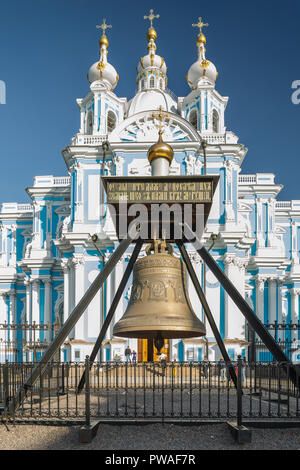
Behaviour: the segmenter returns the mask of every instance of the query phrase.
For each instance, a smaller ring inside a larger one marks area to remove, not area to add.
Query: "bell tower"
[[[108,61],[108,50],[109,42],[105,31],[113,27],[107,24],[105,17],[101,25],[96,25],[97,29],[102,29],[102,35],[99,41],[100,55],[99,60],[94,63],[90,68],[87,75],[88,80],[90,84],[90,91],[83,99],[77,99],[81,117],[79,135],[90,135],[106,137],[123,119],[126,99],[120,99],[115,95],[114,90],[118,83],[119,76],[116,70]]]
[[[224,118],[224,114],[228,99],[227,97],[223,97],[215,90],[215,82],[218,76],[218,73],[214,64],[206,58],[206,38],[201,29],[210,25],[203,23],[201,16],[196,24],[191,26],[200,28],[196,43],[197,47],[198,57],[197,61],[191,66],[186,76],[187,82],[192,91],[182,100],[182,116],[190,122],[201,135],[205,138],[205,134],[224,134],[226,129]]]

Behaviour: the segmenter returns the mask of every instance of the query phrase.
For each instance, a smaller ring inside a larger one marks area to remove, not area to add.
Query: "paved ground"
[[[205,425],[197,426],[185,426],[165,424],[131,425],[100,425],[97,434],[91,444],[79,444],[79,426],[72,427],[0,424],[0,450],[7,450],[132,450],[269,450],[300,450],[300,429],[253,429],[252,436],[252,443],[240,445],[235,443],[226,424]]]

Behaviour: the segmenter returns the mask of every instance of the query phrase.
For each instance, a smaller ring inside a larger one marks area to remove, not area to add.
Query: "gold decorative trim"
[[[106,65],[103,61],[100,61],[97,66],[97,68],[100,72],[100,76],[102,79],[103,73],[104,68],[105,70]]]
[[[204,59],[203,59],[201,63],[201,67],[203,68],[207,68],[210,64],[210,62]]]

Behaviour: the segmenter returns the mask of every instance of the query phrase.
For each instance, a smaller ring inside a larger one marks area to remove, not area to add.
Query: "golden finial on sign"
[[[169,113],[163,110],[162,106],[160,106],[157,112],[152,112],[151,119],[159,121],[159,124],[153,124],[157,127],[159,136],[157,143],[151,146],[148,151],[148,159],[150,164],[154,158],[161,157],[167,158],[171,164],[173,157],[174,153],[172,148],[167,143],[163,142],[162,135],[165,124],[164,120],[170,117]]]

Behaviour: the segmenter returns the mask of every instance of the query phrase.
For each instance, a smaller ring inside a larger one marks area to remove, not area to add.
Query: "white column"
[[[9,294],[10,313],[10,324],[15,323],[16,323],[16,292],[14,291],[10,291]]]
[[[225,167],[226,171],[225,176],[225,186],[226,190],[225,205],[225,215],[226,223],[229,228],[230,224],[235,223],[235,215],[233,207],[233,170],[235,166],[231,160],[227,160],[225,163]]]
[[[69,263],[68,259],[63,259],[62,262],[62,267],[64,278],[64,312],[63,321],[65,322],[68,317],[69,313],[69,309],[70,293],[69,294],[70,286],[70,274]]]
[[[276,319],[276,307],[277,303],[276,300],[277,296],[276,287],[276,279],[274,278],[269,278],[268,281],[268,323],[274,323]]]
[[[10,319],[10,325],[14,324],[15,325],[16,325],[16,292],[14,291],[10,291],[9,294],[9,299]],[[16,328],[14,327],[12,330],[10,339],[14,341],[16,340]]]
[[[46,323],[50,326],[52,322],[52,283],[50,278],[44,280],[44,284],[45,288],[44,293],[45,291],[44,302],[44,322]],[[51,332],[50,327],[46,335],[47,340],[49,341],[51,337]]]
[[[295,221],[291,223],[292,241],[291,251],[292,259],[292,264],[295,265],[299,264],[298,249],[297,237],[298,229],[297,223]]]
[[[99,114],[98,106],[99,100],[97,97],[96,93],[94,96],[94,112],[93,117],[94,121],[93,124],[93,134],[97,134],[97,130]]]
[[[264,287],[265,279],[257,276],[256,281],[256,314],[259,319],[263,324],[264,322]]]
[[[34,320],[36,324],[40,324],[40,280],[36,278],[32,280],[32,316],[31,320],[33,324]]]
[[[11,226],[11,255],[9,263],[10,266],[16,266],[16,226],[17,225],[13,224]]]
[[[205,105],[204,107],[205,95],[203,91],[201,93],[200,110],[200,133],[202,133],[206,130],[205,127]]]
[[[262,221],[262,202],[259,200],[257,200],[256,205],[256,220],[257,246],[256,255],[259,255],[259,252],[260,248],[265,248],[265,243],[263,234]]]
[[[2,325],[6,322],[7,324],[7,308],[6,299],[7,293],[5,292],[0,292],[0,324]],[[6,329],[2,329],[1,327],[0,332],[0,339],[2,339],[4,341],[6,337]]]
[[[225,291],[225,339],[232,339],[236,338],[240,339],[244,339],[245,327],[245,319],[239,309],[228,294]],[[225,264],[225,273],[238,290],[243,297],[245,297],[245,262],[232,253],[225,254],[223,259]]]
[[[278,323],[281,324],[282,324],[283,319],[282,314],[282,280],[278,280],[278,298],[277,296],[278,302]],[[283,330],[278,329],[278,339],[284,340],[283,339],[283,334],[284,336]]]
[[[229,336],[229,327],[230,309],[232,305],[232,301],[230,297],[225,290],[224,297],[224,314],[225,318],[224,319],[224,335],[225,339],[230,337]],[[233,281],[232,276],[232,267],[234,259],[234,258],[229,255],[224,256],[225,274],[231,281]],[[220,332],[220,324],[221,318],[220,318],[218,328]]]
[[[73,261],[74,260],[71,260],[69,266],[69,313],[72,311],[75,305],[75,267]]]
[[[114,285],[114,280],[112,272],[111,275],[107,278],[106,283],[106,316],[110,308],[115,292]],[[112,338],[112,333],[114,322],[114,316],[110,324],[110,328],[108,329],[106,337]],[[104,319],[104,315],[102,311],[102,301],[103,289],[101,289],[101,295],[100,293],[101,301],[101,306],[100,310],[101,314],[101,319],[100,328],[102,327]],[[105,258],[105,263],[107,262],[109,258],[109,254],[106,253]],[[121,298],[120,301],[121,303]]]
[[[75,270],[75,305],[77,305],[81,299],[84,293],[84,260],[83,255],[79,254],[75,256],[74,255],[73,259]],[[79,339],[84,340],[84,319],[85,313],[83,313],[75,326],[75,339]]]
[[[298,323],[299,315],[299,297],[300,289],[294,288],[290,290],[291,298],[291,323]],[[298,330],[292,330],[291,333],[291,340],[297,340],[298,338]]]
[[[69,291],[68,302],[67,300],[69,306],[69,310],[67,313],[68,316],[73,309],[75,305],[75,269],[73,259],[69,259]],[[73,328],[70,333],[68,337],[71,339],[74,339],[75,333],[75,328]]]
[[[25,316],[25,323],[27,322],[29,325],[31,321],[31,287],[30,280],[27,276],[24,281],[24,285],[26,286],[26,297]],[[29,329],[26,329],[25,332],[25,339],[27,343],[29,340]]]

